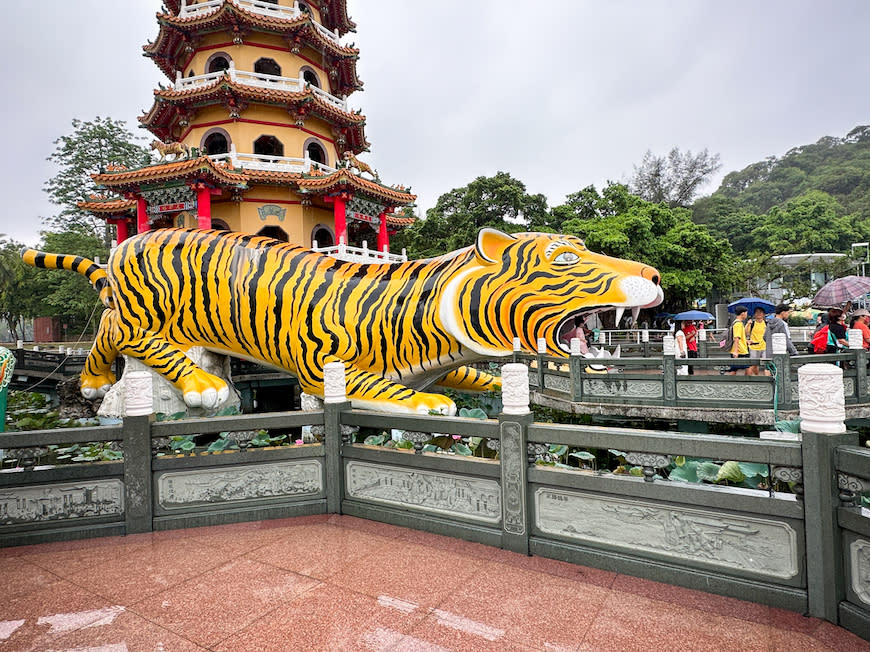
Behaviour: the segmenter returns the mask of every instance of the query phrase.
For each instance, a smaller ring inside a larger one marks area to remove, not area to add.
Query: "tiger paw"
[[[190,407],[202,407],[208,409],[214,408],[222,404],[229,397],[229,390],[227,384],[221,379],[200,369],[196,370],[179,380],[177,384],[182,393],[185,404]]]
[[[80,391],[83,397],[90,400],[103,397],[116,381],[114,374],[109,373],[105,375],[90,375],[82,374],[80,378]]]
[[[435,413],[450,416],[454,416],[457,410],[454,402],[445,396],[439,394],[429,393],[417,392],[411,401],[414,405],[413,411],[419,414],[430,414]]]

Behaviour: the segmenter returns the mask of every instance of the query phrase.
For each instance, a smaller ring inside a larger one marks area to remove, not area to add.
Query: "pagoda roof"
[[[84,211],[109,215],[113,215],[126,214],[136,209],[136,201],[131,199],[119,198],[112,198],[104,196],[91,195],[88,200],[76,203],[78,208]]]
[[[210,182],[219,187],[243,189],[254,184],[289,186],[293,191],[311,197],[320,197],[348,190],[374,198],[391,207],[405,206],[414,202],[417,197],[400,186],[396,187],[387,186],[352,173],[346,167],[330,173],[315,170],[311,173],[270,171],[240,168],[232,169],[225,162],[216,162],[207,156],[151,165],[136,169],[123,169],[91,175],[96,182],[114,192],[136,192],[143,187],[176,180],[186,180],[192,177]],[[82,209],[106,213],[112,200],[93,197]],[[395,225],[405,224],[402,219],[414,219],[395,216]],[[119,210],[127,205],[118,204]],[[117,203],[126,200],[113,200]]]
[[[181,67],[177,59],[187,58],[190,48],[194,48],[198,35],[204,32],[226,31],[230,35],[243,39],[246,32],[252,31],[269,32],[283,36],[288,40],[288,46],[307,44],[322,52],[336,69],[338,86],[340,94],[347,94],[362,87],[362,83],[356,75],[356,61],[359,55],[358,48],[342,45],[322,33],[317,24],[309,14],[303,12],[294,18],[264,15],[246,9],[235,0],[225,0],[213,9],[184,17],[166,13],[157,13],[160,29],[157,39],[143,47],[145,55],[153,58],[158,66],[170,79],[174,79],[176,70]]]
[[[390,205],[399,206],[411,204],[416,200],[416,196],[398,188],[387,186],[352,173],[346,168],[342,168],[331,174],[325,175],[301,175],[296,183],[304,194],[317,196],[334,193],[349,189],[383,200]]]
[[[351,20],[347,13],[346,0],[309,0],[309,4],[315,6],[320,12],[323,25],[332,30],[338,30],[339,34],[342,35],[356,30],[356,23]],[[164,4],[168,11],[176,15],[180,12],[181,6],[181,0],[164,0]]]
[[[138,118],[142,125],[163,140],[171,138],[171,126],[182,116],[176,107],[194,108],[200,106],[207,106],[232,98],[236,106],[251,102],[285,106],[289,111],[295,106],[295,112],[303,111],[307,114],[319,117],[333,125],[346,128],[347,148],[359,154],[370,146],[364,135],[365,115],[344,110],[324,99],[311,88],[299,92],[257,87],[234,81],[225,76],[211,83],[181,90],[159,89],[154,91],[155,101],[150,111]]]
[[[141,168],[95,174],[91,176],[98,184],[117,192],[136,190],[142,186],[169,181],[189,178],[192,176],[212,182],[219,186],[242,187],[246,186],[246,177],[231,169],[224,163],[214,161],[207,156],[150,165]]]

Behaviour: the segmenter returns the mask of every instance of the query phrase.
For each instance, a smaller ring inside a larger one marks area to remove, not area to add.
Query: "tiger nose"
[[[660,274],[658,270],[652,267],[648,266],[644,266],[641,272],[642,277],[652,282],[658,286],[660,282]]]

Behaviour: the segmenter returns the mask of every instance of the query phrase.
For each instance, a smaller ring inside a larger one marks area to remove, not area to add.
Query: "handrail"
[[[304,13],[296,3],[291,7],[255,0],[230,0],[232,4],[257,14],[282,18],[293,20]],[[221,6],[225,0],[207,0],[193,4],[188,4],[188,0],[182,0],[179,16],[184,17],[209,12]],[[320,34],[333,41],[338,42],[340,37],[337,31],[331,31],[312,19],[312,23]]]
[[[233,168],[249,169],[297,173],[309,173],[314,167],[330,175],[338,170],[325,164],[319,163],[307,157],[287,157],[283,156],[236,152],[233,147],[232,152],[212,155],[208,157],[214,161],[225,161],[230,163]]]
[[[318,97],[344,111],[348,110],[346,99],[338,97],[300,78],[286,77],[279,75],[239,70],[232,63],[228,69],[183,78],[180,71],[177,71],[173,90],[179,91],[206,86],[226,76],[232,81],[250,86],[261,88],[284,90],[292,92],[302,92],[309,90]]]

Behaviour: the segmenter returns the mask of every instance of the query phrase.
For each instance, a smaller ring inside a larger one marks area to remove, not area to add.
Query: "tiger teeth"
[[[638,317],[641,309],[640,306],[637,306],[633,307],[631,312],[632,320],[632,325],[634,326],[637,322]]]
[[[618,328],[625,311],[625,307],[617,307],[615,315],[615,323],[613,327]]]

